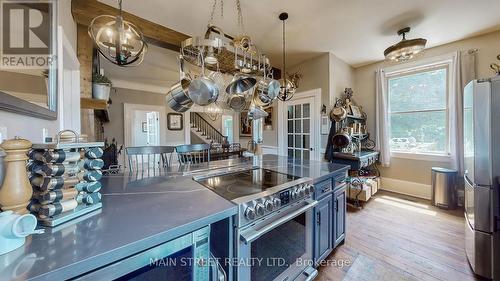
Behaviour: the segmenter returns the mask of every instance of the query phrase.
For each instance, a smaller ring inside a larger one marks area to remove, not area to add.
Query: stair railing
[[[197,132],[198,132],[208,140],[214,143],[217,143],[222,144],[223,141],[226,136],[225,136],[215,128],[198,113],[196,112],[191,112],[190,118],[191,126],[192,128],[196,128]]]

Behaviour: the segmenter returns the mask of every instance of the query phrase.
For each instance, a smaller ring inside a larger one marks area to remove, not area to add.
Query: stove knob
[[[263,204],[259,203],[258,203],[255,208],[256,215],[259,216],[263,216],[265,213],[265,208]]]
[[[245,214],[245,216],[248,220],[252,220],[255,219],[256,215],[254,208],[250,207],[247,207],[244,214]]]
[[[273,207],[274,208],[272,199],[268,199],[270,200],[266,200],[265,203],[265,207],[266,211],[270,212],[273,211]]]
[[[310,195],[310,190],[307,184],[306,186],[305,184],[304,188],[305,194],[306,196]]]
[[[305,195],[305,186],[302,186],[300,187],[298,193],[299,191],[299,197],[304,197]]]
[[[298,191],[299,190],[295,189],[291,192],[291,199],[293,200],[297,199],[298,195]]]
[[[274,198],[273,202],[274,206],[275,209],[279,208],[281,205],[281,200],[278,198]]]
[[[308,184],[306,188],[308,191],[309,189],[309,193],[312,194],[314,193],[314,188],[315,190],[314,185],[310,184]]]

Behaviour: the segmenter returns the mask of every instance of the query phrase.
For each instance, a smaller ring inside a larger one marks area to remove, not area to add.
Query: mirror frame
[[[58,103],[59,79],[62,79],[59,76],[60,57],[59,50],[59,43],[61,40],[61,35],[58,28],[58,2],[51,0],[53,7],[53,17],[51,25],[52,31],[51,42],[53,46],[53,51],[52,51],[56,58],[55,63],[49,70],[49,87],[47,102],[47,107],[43,107],[30,102],[11,95],[0,90],[0,110],[38,118],[48,120],[57,120],[58,114]]]
[[[50,120],[57,120],[57,89],[50,91],[49,96],[49,109],[24,100],[11,95],[4,92],[0,91],[0,110],[11,112],[33,117]]]

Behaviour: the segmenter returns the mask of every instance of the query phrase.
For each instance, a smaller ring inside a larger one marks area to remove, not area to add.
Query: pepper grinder
[[[11,210],[20,214],[28,213],[27,207],[32,196],[33,191],[29,181],[26,166],[26,162],[28,159],[27,154],[33,144],[30,141],[17,137],[14,139],[8,140],[2,143],[0,146],[6,153],[6,157],[4,158],[5,170],[4,182],[0,187],[0,208],[4,211]]]

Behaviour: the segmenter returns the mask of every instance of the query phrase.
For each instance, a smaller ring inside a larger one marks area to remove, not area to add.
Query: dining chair
[[[125,148],[126,153],[128,160],[129,172],[152,169],[167,168],[171,166],[172,155],[175,151],[175,146],[141,146],[139,147],[129,147]]]
[[[180,164],[196,164],[206,162],[210,162],[210,154],[211,144],[192,144],[190,145],[182,145],[176,146],[176,151],[178,158]]]

